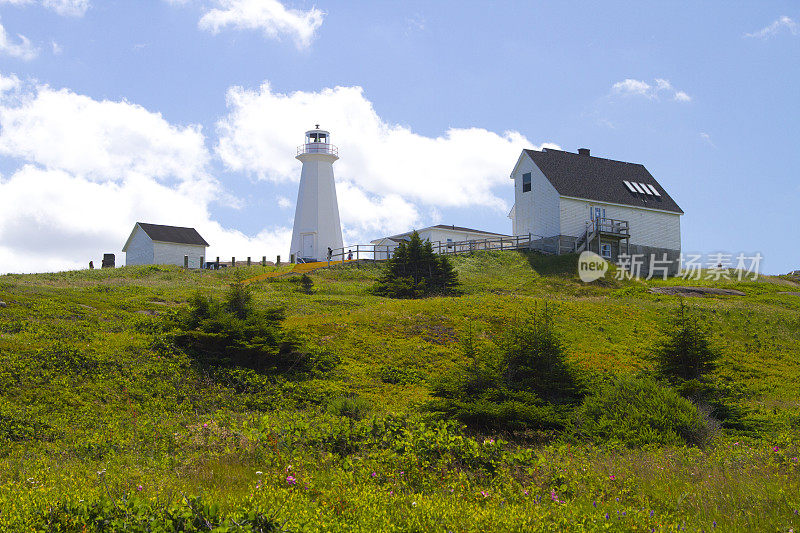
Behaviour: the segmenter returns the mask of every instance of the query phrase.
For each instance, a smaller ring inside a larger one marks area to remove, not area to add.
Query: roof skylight
[[[624,180],[624,182],[628,189],[632,192],[636,193],[637,191],[632,184],[632,183],[626,180]]]
[[[633,185],[639,193],[646,194],[645,191],[640,184],[636,182],[632,182]]]
[[[654,195],[659,196],[661,196],[657,189],[652,185],[648,185],[648,186]]]

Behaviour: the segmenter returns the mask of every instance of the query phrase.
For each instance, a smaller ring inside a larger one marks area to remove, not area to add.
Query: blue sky
[[[317,122],[330,129],[343,157],[335,166],[346,243],[354,243],[438,222],[509,232],[513,191],[508,176],[522,147],[558,146],[569,151],[588,146],[594,155],[644,164],[684,209],[682,233],[685,252],[763,253],[766,272],[779,273],[800,267],[793,225],[800,205],[799,164],[800,6],[795,2],[312,2],[267,0],[0,0],[0,272],[77,268],[109,251],[119,253],[135,220],[197,227],[212,244],[209,256],[287,255],[300,164],[292,157],[305,129]]]

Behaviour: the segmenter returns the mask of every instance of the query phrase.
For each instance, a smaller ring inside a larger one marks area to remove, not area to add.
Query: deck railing
[[[590,234],[596,231],[601,233],[617,235],[624,237],[629,235],[629,223],[627,220],[623,220],[607,218],[598,218],[587,222],[587,226]]]
[[[448,255],[469,254],[477,251],[496,250],[533,250],[545,253],[558,253],[558,243],[552,239],[545,239],[536,235],[529,234],[516,236],[489,238],[478,240],[454,241],[436,241],[431,243],[434,253]],[[369,244],[371,245],[354,245],[335,249],[331,251],[330,257],[325,254],[317,260],[339,261],[358,260],[384,261],[392,256],[395,246]],[[300,257],[300,253],[296,253],[294,257]]]

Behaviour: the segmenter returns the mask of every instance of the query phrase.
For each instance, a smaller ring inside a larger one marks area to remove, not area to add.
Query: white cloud
[[[653,94],[651,85],[643,81],[631,79],[627,79],[616,83],[612,86],[612,90],[617,93],[627,95],[637,95],[652,98]]]
[[[786,15],[780,17],[767,26],[753,33],[746,33],[744,37],[750,37],[766,39],[775,35],[784,30],[788,31],[793,35],[798,35],[798,23]]]
[[[692,98],[685,92],[674,88],[669,80],[661,78],[656,78],[652,84],[645,81],[628,78],[612,85],[612,94],[615,94],[628,97],[632,96],[637,97],[642,97],[653,100],[658,100],[663,96],[667,96],[678,102],[689,102]]]
[[[51,43],[52,51],[54,55],[61,55],[63,52],[63,47],[57,42],[53,40]]]
[[[161,179],[175,178],[187,180],[202,174],[209,158],[200,127],[193,125],[182,127],[171,125],[159,114],[127,102],[99,101],[64,89],[56,90],[46,86],[31,87],[10,105],[6,102],[0,108],[0,153],[49,168],[55,168],[101,181],[123,179],[128,172],[135,172]]]
[[[452,128],[439,138],[419,135],[407,127],[386,122],[377,114],[360,87],[338,87],[315,92],[275,93],[266,82],[256,91],[233,86],[228,92],[229,114],[218,122],[219,143],[216,152],[229,169],[246,172],[264,180],[296,182],[299,178],[299,164],[291,157],[303,139],[304,131],[316,123],[331,131],[333,143],[339,146],[340,159],[334,166],[338,183],[346,182],[356,190],[370,198],[371,203],[386,206],[376,211],[399,209],[404,224],[419,217],[411,208],[414,202],[441,207],[489,206],[505,213],[509,207],[494,192],[495,187],[509,187],[509,174],[522,148],[534,147],[522,134],[513,131],[500,134],[478,128]],[[363,227],[388,228],[387,222],[370,225],[366,221],[375,214],[364,217],[350,213],[364,207],[363,197],[344,187],[354,202],[353,206],[343,198],[339,202],[342,219],[358,223]]]
[[[170,125],[161,115],[127,102],[98,101],[69,91],[22,83],[14,76],[0,76],[0,153],[21,161],[20,167],[7,178],[0,178],[0,273],[10,271],[41,271],[85,267],[91,258],[97,263],[102,253],[118,253],[118,265],[125,260],[120,250],[135,222],[140,221],[195,227],[212,245],[208,255],[275,255],[288,248],[290,229],[284,227],[266,228],[255,237],[225,228],[210,218],[209,204],[226,199],[218,183],[207,171],[209,156],[200,127]]]
[[[28,38],[22,35],[17,35],[18,41],[14,43],[9,36],[5,28],[0,23],[0,54],[6,55],[24,60],[32,60],[38,56],[38,50],[33,46]]]
[[[46,8],[52,10],[61,15],[68,16],[83,16],[90,6],[90,0],[0,0],[0,4],[8,4],[18,6],[36,4]]]
[[[322,25],[325,13],[315,7],[307,11],[288,8],[278,0],[215,0],[214,8],[206,9],[198,24],[200,28],[215,34],[226,28],[241,30],[260,30],[269,38],[278,39],[287,36],[293,40],[298,48],[308,48],[315,38],[317,31]],[[167,0],[174,4],[186,4],[190,0]]]
[[[290,199],[284,196],[279,196],[277,199],[278,206],[282,209],[290,209],[293,205],[293,204]]]

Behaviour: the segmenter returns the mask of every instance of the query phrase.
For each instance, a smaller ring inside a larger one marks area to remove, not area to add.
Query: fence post
[[[200,259],[200,269],[203,269],[204,267],[204,256],[201,256]]]
[[[266,265],[266,256],[262,256],[262,267],[265,267]]]
[[[247,265],[248,267],[251,266],[251,257],[248,256],[247,259]]]
[[[280,260],[280,255],[277,255],[276,266],[280,266],[281,261]]]
[[[234,257],[233,255],[231,263],[232,268],[234,268],[236,265],[235,255]]]
[[[220,258],[218,255],[216,258],[215,270],[219,270],[220,268]]]
[[[290,254],[290,263],[294,264],[295,260],[295,254]]]
[[[189,257],[188,255],[184,255],[184,268],[187,269],[188,269],[189,261]]]

